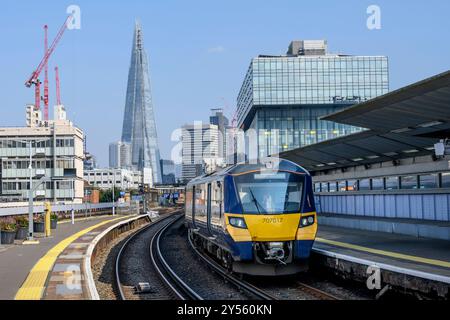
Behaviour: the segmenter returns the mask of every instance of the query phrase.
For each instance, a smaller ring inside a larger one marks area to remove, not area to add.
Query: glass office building
[[[262,56],[252,59],[237,99],[237,116],[238,126],[245,131],[253,128],[257,134],[258,152],[259,157],[300,147],[362,130],[359,128],[320,120],[321,116],[338,111],[353,104],[365,101],[386,93],[389,89],[388,72],[388,59],[384,56],[356,56],[328,54],[326,41],[318,40],[314,41],[292,41],[286,56]]]

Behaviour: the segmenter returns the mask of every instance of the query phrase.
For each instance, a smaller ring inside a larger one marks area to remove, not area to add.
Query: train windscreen
[[[302,175],[286,172],[281,172],[277,171],[272,173],[261,173],[263,172],[245,174],[234,177],[237,190],[243,209],[243,213],[256,214],[273,214],[296,213],[300,212],[302,197],[302,193],[304,182],[304,176]]]

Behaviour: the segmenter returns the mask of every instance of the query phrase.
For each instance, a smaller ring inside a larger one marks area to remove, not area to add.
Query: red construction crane
[[[56,97],[57,105],[61,105],[60,87],[59,72],[59,70],[57,66],[56,65],[55,70],[56,92]]]
[[[44,120],[48,120],[48,115],[49,95],[49,90],[48,85],[49,87],[48,76],[48,60],[44,67],[44,95],[43,99],[44,103]],[[48,27],[46,24],[44,27],[44,55],[47,53],[48,49]]]
[[[54,51],[58,43],[62,37],[67,27],[68,23],[72,18],[72,15],[69,15],[62,26],[59,30],[55,38],[50,46],[46,51],[41,61],[38,66],[25,83],[26,87],[31,87],[33,84],[35,87],[35,107],[40,110],[40,83],[39,76],[43,69],[48,63],[50,57]],[[48,96],[48,91],[47,92],[47,98]],[[48,85],[47,88],[48,89]]]

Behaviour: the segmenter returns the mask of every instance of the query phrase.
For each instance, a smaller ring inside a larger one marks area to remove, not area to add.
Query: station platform
[[[450,241],[435,239],[429,239],[391,233],[370,231],[323,225],[319,224],[319,228],[316,240],[313,247],[313,251],[316,256],[322,257],[329,268],[333,268],[337,271],[350,273],[351,277],[367,279],[367,267],[372,266],[378,266],[382,271],[383,282],[389,284],[417,290],[420,286],[423,291],[435,290],[440,291],[440,295],[448,296],[450,288]]]
[[[318,216],[318,221],[319,225],[326,226],[342,227],[346,228],[397,234],[413,236],[419,238],[425,238],[445,240],[450,240],[450,222],[446,221],[441,221],[421,219],[400,218],[386,217],[381,217],[354,215],[339,214],[331,213],[320,213]]]
[[[0,246],[0,289],[0,300],[25,299],[38,299],[42,298],[48,275],[57,258],[73,241],[83,237],[95,229],[127,218],[127,216],[102,216],[98,217],[83,218],[76,220],[74,225],[69,221],[59,222],[56,230],[52,230],[52,237],[43,237],[38,234],[34,234],[40,243],[32,245],[18,245]]]

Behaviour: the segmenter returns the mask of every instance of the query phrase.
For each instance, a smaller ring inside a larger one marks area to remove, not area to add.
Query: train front
[[[274,275],[291,274],[303,271],[307,268],[307,260],[317,232],[317,223],[311,177],[308,172],[301,167],[289,161],[279,160],[274,164],[271,160],[263,164],[252,167],[245,165],[236,167],[225,177],[225,220],[227,232],[231,238],[229,244],[232,250],[234,272],[258,275]]]

